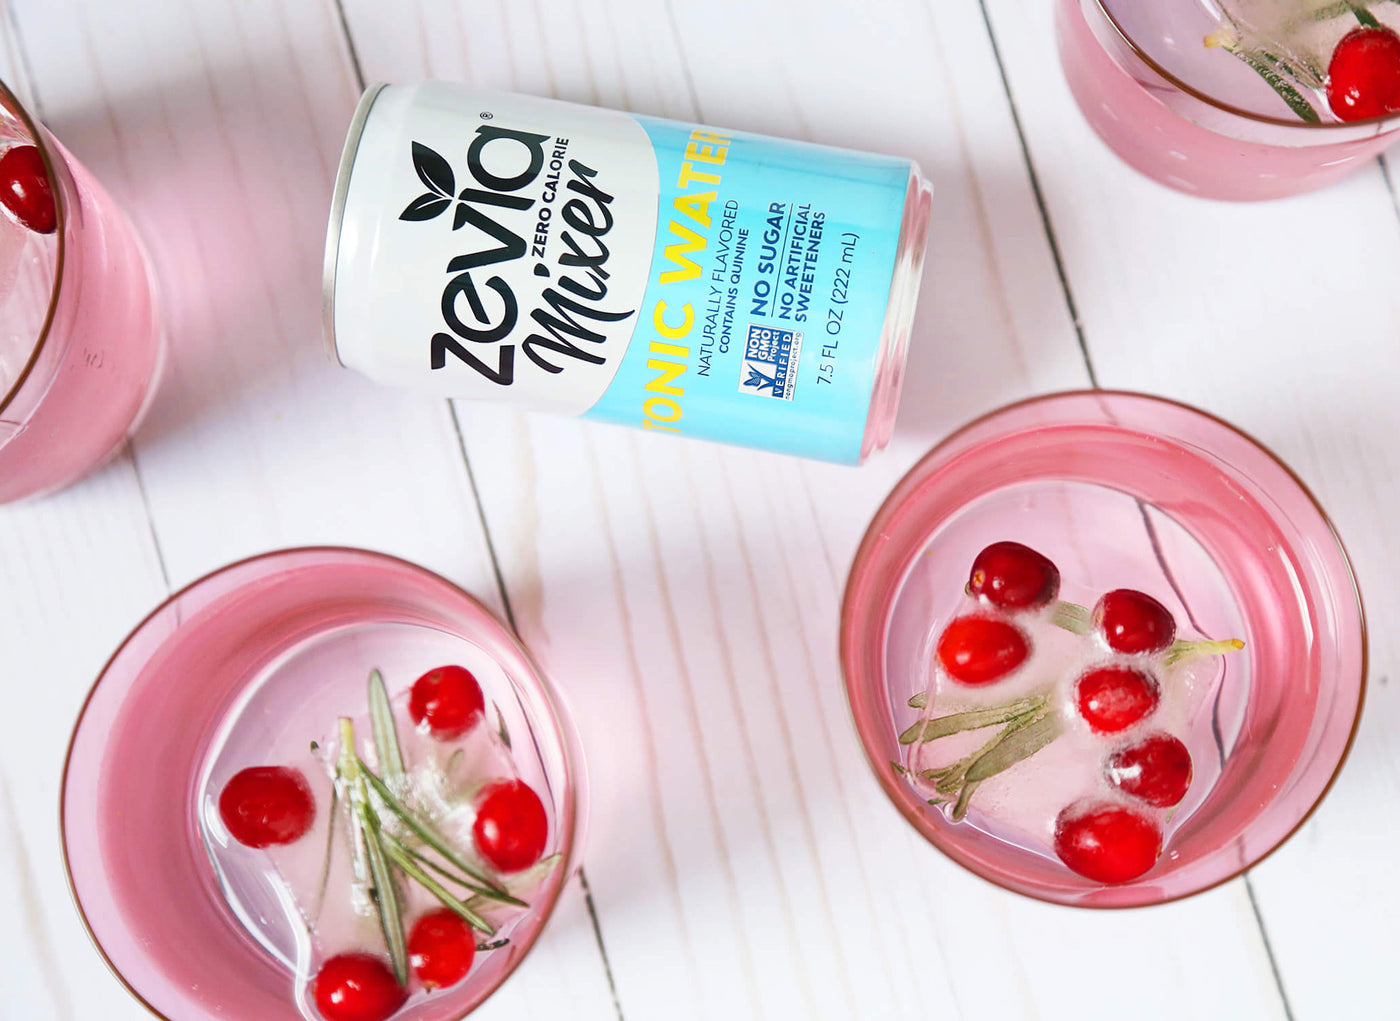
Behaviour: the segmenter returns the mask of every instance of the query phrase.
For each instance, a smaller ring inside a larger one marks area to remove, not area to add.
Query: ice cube
[[[1372,0],[1201,0],[1209,8],[1213,8],[1226,31],[1233,31],[1243,48],[1278,58],[1289,64],[1299,81],[1312,88],[1321,88],[1333,49],[1342,36],[1361,25],[1396,20],[1400,5]]]

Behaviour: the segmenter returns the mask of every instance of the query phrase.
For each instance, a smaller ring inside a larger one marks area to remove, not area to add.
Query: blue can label
[[[636,329],[617,376],[587,417],[851,464],[859,460],[882,338],[911,171],[909,161],[638,117],[655,149],[660,191],[652,267]]]

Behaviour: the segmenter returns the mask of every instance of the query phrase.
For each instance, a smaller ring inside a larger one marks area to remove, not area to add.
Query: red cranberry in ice
[[[1079,713],[1095,732],[1107,734],[1121,731],[1131,726],[1151,713],[1159,703],[1159,687],[1151,676],[1140,670],[1124,666],[1108,666],[1089,670],[1076,681],[1075,698]]]
[[[26,144],[13,146],[0,155],[0,201],[22,225],[37,233],[46,234],[54,232],[57,224],[55,200],[40,152],[35,145]]]
[[[1054,840],[1055,853],[1071,870],[1089,879],[1106,884],[1124,883],[1140,876],[1152,868],[1161,853],[1162,835],[1155,822],[1132,810],[1104,802],[1074,804],[1062,811],[1057,819]]]
[[[1173,736],[1163,733],[1149,736],[1114,753],[1105,763],[1105,775],[1109,781],[1123,791],[1159,808],[1167,808],[1178,804],[1184,797],[1192,780],[1193,768],[1190,754],[1183,742]]]
[[[444,908],[427,913],[415,923],[407,941],[409,960],[414,974],[426,989],[444,988],[455,984],[465,978],[471,968],[476,948],[475,931],[461,917],[449,909]]]
[[[1029,655],[1029,643],[1024,634],[1012,624],[992,617],[972,615],[956,618],[947,625],[938,641],[936,652],[939,662],[951,677],[967,685],[983,685],[996,681],[1017,668]]]
[[[478,681],[468,670],[459,666],[443,666],[425,673],[413,685],[410,696],[409,709],[410,715],[415,724],[426,723],[432,736],[441,740],[455,739],[471,728],[484,713],[484,697]]]
[[[517,779],[493,784],[483,790],[476,804],[477,815],[472,830],[476,849],[497,871],[514,872],[527,868],[539,860],[545,848],[548,831],[547,815],[538,795],[527,785]]]
[[[348,953],[335,956],[325,962],[313,980],[312,993],[317,1009],[326,1021],[387,1021],[407,1000],[407,991],[399,985],[388,965],[378,957],[367,953]]]
[[[979,553],[974,561],[968,584],[969,591],[1001,609],[1013,610],[1047,605],[1055,600],[1059,592],[1060,576],[1058,570],[1050,560],[1027,546],[1012,541],[1003,541],[989,545]]]
[[[1093,621],[1111,649],[1125,653],[1153,653],[1169,648],[1175,638],[1176,626],[1172,615],[1161,603],[1144,593],[1129,589],[1118,589],[1101,596],[1093,611]]]
[[[1358,27],[1342,38],[1334,50],[1329,63],[1326,85],[1327,98],[1333,113],[1342,121],[1357,121],[1400,111],[1400,35],[1388,27]]]
[[[256,848],[289,844],[301,838],[311,826],[315,815],[314,798],[304,775],[297,769],[265,766],[247,768],[234,775],[223,788],[218,803],[221,818],[229,833],[242,844]]]

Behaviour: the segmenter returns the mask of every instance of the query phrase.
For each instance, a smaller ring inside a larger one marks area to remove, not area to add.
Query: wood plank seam
[[[5,49],[11,58],[10,63],[20,75],[20,80],[8,83],[37,119],[43,121],[43,104],[37,91],[34,75],[21,31],[11,3],[4,0],[3,7]]]
[[[43,977],[43,982],[62,1021],[69,1021],[74,1015],[55,942],[39,901],[38,884],[21,829],[20,817],[4,773],[0,770],[0,815],[7,823],[9,841],[18,874],[17,888],[24,925],[28,931],[34,954]]]
[[[494,540],[481,499],[480,493],[467,451],[465,437],[454,403],[448,399],[447,405],[473,502],[477,512],[495,582],[507,622],[513,632],[520,636],[508,591],[505,584]],[[625,1021],[611,964],[584,867],[579,865],[578,878],[595,940],[618,1021]]]
[[[691,730],[690,738],[708,767],[708,758],[705,754],[693,679],[686,661],[679,620],[669,590],[665,567],[665,560],[651,500],[644,500],[640,503],[646,527],[646,544],[650,556],[652,573],[656,579],[667,636],[677,664],[677,685],[686,708],[685,715]],[[729,852],[713,776],[706,767],[700,777],[705,796],[707,812],[720,849],[719,864],[733,913],[737,918],[741,913],[737,878]],[[759,1014],[758,976],[754,973],[747,932],[741,929],[734,936],[741,948],[745,982],[751,1000]],[[778,891],[783,907],[783,921],[795,942],[795,925],[792,918],[790,894],[780,875]],[[626,437],[637,478],[645,478],[646,473],[633,436]],[[722,633],[718,637],[727,677],[732,681],[732,669],[729,665],[728,645]],[[776,854],[766,813],[761,813],[765,840],[772,854]],[[745,761],[752,767],[753,759],[751,746],[744,740]],[[800,975],[803,963],[799,957],[797,964]],[[707,582],[713,580],[707,566]],[[804,992],[810,984],[803,981]]]
[[[1250,877],[1247,873],[1242,877],[1249,902],[1259,928],[1269,966],[1278,989],[1285,1017],[1289,1021],[1294,1021],[1294,1015],[1279,966],[1259,907],[1257,897]]]
[[[754,605],[758,625],[756,632],[764,669],[774,703],[782,706],[782,692],[777,682],[778,662],[770,635],[762,588],[759,582],[750,545],[741,526],[735,529],[738,550]],[[799,798],[797,804],[798,822],[816,870],[818,897],[833,946],[840,946],[838,928],[831,905],[831,900],[820,866],[820,853],[814,824],[805,799]],[[801,791],[803,787],[795,741],[787,715],[780,712],[780,735],[784,761],[794,790]],[[722,475],[728,503],[734,510],[736,520],[741,518],[733,480],[726,462]],[[854,997],[847,971],[843,968],[840,975],[843,991],[854,1009]],[[801,944],[794,938],[794,945]]]
[[[1060,247],[1055,234],[1044,196],[1009,80],[1005,64],[986,4],[986,0],[978,0],[995,61],[1003,86],[1031,188],[1042,223],[1052,258],[1091,384],[1096,389],[1099,385],[1080,315],[1067,275]]]
[[[1076,306],[1053,225],[1029,147],[991,18],[985,0],[978,0],[1001,78],[1045,233],[1074,326],[1091,384],[1098,389],[1099,383],[1090,354],[1085,330]],[[1292,1009],[1258,904],[1250,877],[1246,873],[1242,878],[1285,1016],[1289,1021],[1293,1021]],[[1172,574],[1162,559],[1155,535],[1143,509],[1144,519],[1152,536],[1154,553],[1169,578]]]
[[[1377,158],[1377,162],[1381,171],[1383,181],[1398,219],[1400,221],[1400,196],[1397,192],[1391,172],[1390,164],[1386,153],[1381,153]]]
[[[0,815],[9,823],[11,851],[19,873],[18,891],[26,929],[48,993],[59,1021],[67,1021],[75,1015],[67,984],[63,980],[59,949],[39,901],[39,885],[21,829],[20,817],[4,772],[0,770]],[[12,3],[4,0],[0,16],[3,20],[3,44],[8,61],[19,77],[8,83],[33,116],[42,123],[46,118],[27,48]],[[124,461],[130,464],[142,501],[144,514],[166,593],[170,591],[169,580],[129,436],[111,459],[110,467]]]
[[[331,0],[335,10],[337,22],[341,31],[341,36],[345,44],[348,58],[356,84],[362,93],[367,83],[363,72],[358,53],[348,22],[344,7],[343,0]]]
[[[646,694],[642,681],[642,669],[637,657],[631,618],[626,606],[626,592],[606,498],[601,485],[600,468],[593,445],[589,442],[586,446],[594,494],[602,521],[602,537],[615,601],[619,608],[623,642],[626,653],[628,678],[643,719],[649,718]],[[659,791],[653,786],[649,807],[657,834],[661,839],[663,856],[662,867],[667,877],[668,893],[675,917],[682,920],[685,914],[675,858],[666,837],[666,829]],[[688,930],[681,924],[677,929],[677,936],[685,956],[685,964],[695,986],[699,985],[699,968]],[[653,777],[657,774],[658,756],[651,728],[645,728],[643,736],[643,758],[651,767]]]
[[[822,729],[822,739],[829,748],[838,747],[838,739],[821,698],[819,672],[811,643],[803,633],[800,645],[803,661],[803,669]],[[841,796],[839,800],[840,811],[853,847],[858,849],[859,842],[855,825],[850,813],[848,781],[844,770],[836,769],[834,773],[835,785]],[[786,580],[796,602],[802,588],[794,569],[793,559],[786,544],[779,542],[776,546]],[[857,850],[859,884],[867,903],[874,904],[875,894],[864,859]],[[895,979],[891,967],[891,955],[882,949],[879,958],[892,1001],[899,1000]],[[773,503],[770,480],[765,479],[763,492],[770,517],[778,521],[777,510]],[[822,547],[826,564],[830,567],[830,558],[818,529],[818,545]],[[800,602],[796,606],[799,632],[802,630]],[[850,994],[849,980],[843,971],[843,988]],[[812,503],[812,495],[809,490],[805,495],[809,509]],[[839,607],[840,587],[835,587],[835,596]]]
[[[166,560],[157,530],[149,496],[132,441],[129,437],[123,447],[123,456],[130,460],[135,481],[148,525],[151,541],[167,597],[173,592]]]
[[[482,504],[482,495],[476,484],[476,477],[472,471],[472,459],[466,450],[466,439],[462,433],[462,426],[452,402],[447,401],[448,413],[451,419],[466,476],[486,544],[486,551],[491,563],[491,572],[496,579],[496,586],[505,614],[505,620],[510,624],[512,632],[519,633],[511,606],[510,592],[507,591],[493,535]],[[584,895],[584,905],[587,909],[599,955],[617,1016],[617,1021],[623,1021],[622,1003],[617,996],[617,985],[608,956],[608,948],[603,941],[602,927],[598,922],[598,910],[594,904],[594,896],[588,884],[588,876],[581,864],[578,868],[578,883]],[[336,9],[336,23],[346,46],[346,55],[357,86],[363,92],[365,87],[364,71],[344,7],[343,0],[331,0]],[[164,574],[164,562],[160,567]]]

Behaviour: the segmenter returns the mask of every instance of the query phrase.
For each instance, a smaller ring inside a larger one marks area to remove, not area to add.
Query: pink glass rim
[[[510,627],[468,592],[434,572],[399,557],[367,549],[339,546],[302,546],[266,552],[231,562],[185,585],[150,611],[126,636],[104,664],[78,712],[67,748],[60,784],[59,833],[67,884],[77,913],[92,944],[112,974],[136,1001],[162,1021],[182,1021],[162,1013],[131,984],[109,955],[92,926],[73,877],[67,830],[68,784],[75,746],[89,707],[111,669],[131,643],[148,627],[185,596],[225,575],[268,561],[305,556],[325,555],[355,558],[411,571],[460,599],[463,603],[496,623],[505,638],[532,672],[551,709],[566,728],[572,726],[561,696]],[[543,922],[552,914],[572,872],[577,867],[582,834],[581,790],[583,766],[575,738],[562,740],[569,779],[564,805],[568,823],[561,847],[560,882],[554,885],[537,913],[542,923],[527,935],[511,965],[457,1018],[465,1018],[502,985],[531,951],[544,929]]]
[[[67,245],[66,237],[69,214],[63,188],[59,184],[59,168],[64,166],[63,162],[46,140],[44,131],[4,82],[0,80],[0,105],[18,117],[24,125],[40,154],[54,199],[56,210],[56,237],[57,251],[48,306],[43,323],[34,341],[29,357],[7,392],[0,394],[0,414],[12,403],[28,380],[50,335],[59,300]]]
[[[1241,876],[1290,840],[1315,812],[1339,776],[1354,743],[1365,700],[1369,662],[1369,647],[1363,601],[1346,550],[1330,518],[1305,483],[1269,448],[1233,424],[1194,406],[1149,394],[1112,390],[1084,390],[1049,393],[1007,404],[970,421],[940,441],[901,478],[872,519],[854,557],[842,602],[839,647],[847,702],[865,757],[884,793],[915,830],[957,864],[985,880],[1014,893],[1053,904],[1101,910],[1114,910],[1168,903],[1211,890]],[[887,551],[886,529],[891,519],[927,480],[924,470],[962,440],[1001,416],[1075,398],[1120,399],[1153,403],[1193,415],[1228,431],[1267,457],[1290,481],[1315,513],[1335,544],[1346,573],[1347,590],[1354,598],[1359,647],[1356,705],[1343,747],[1325,783],[1294,825],[1263,852],[1212,882],[1147,901],[1110,903],[1071,900],[1014,883],[941,840],[923,813],[921,803],[897,782],[880,750],[885,735],[871,717],[857,708],[863,701],[862,650],[870,645],[871,618],[880,622],[878,642],[882,648],[895,594],[908,566],[908,555],[886,572],[895,582],[871,596],[868,562]],[[868,605],[872,598],[879,601],[873,612]]]
[[[1354,121],[1315,123],[1260,114],[1227,103],[1185,82],[1164,67],[1136,42],[1105,4],[1105,0],[1091,0],[1107,23],[1134,55],[1170,86],[1206,104],[1231,115],[1247,120],[1286,128],[1313,131],[1352,131],[1370,126],[1400,126],[1400,113],[1386,114]]]

